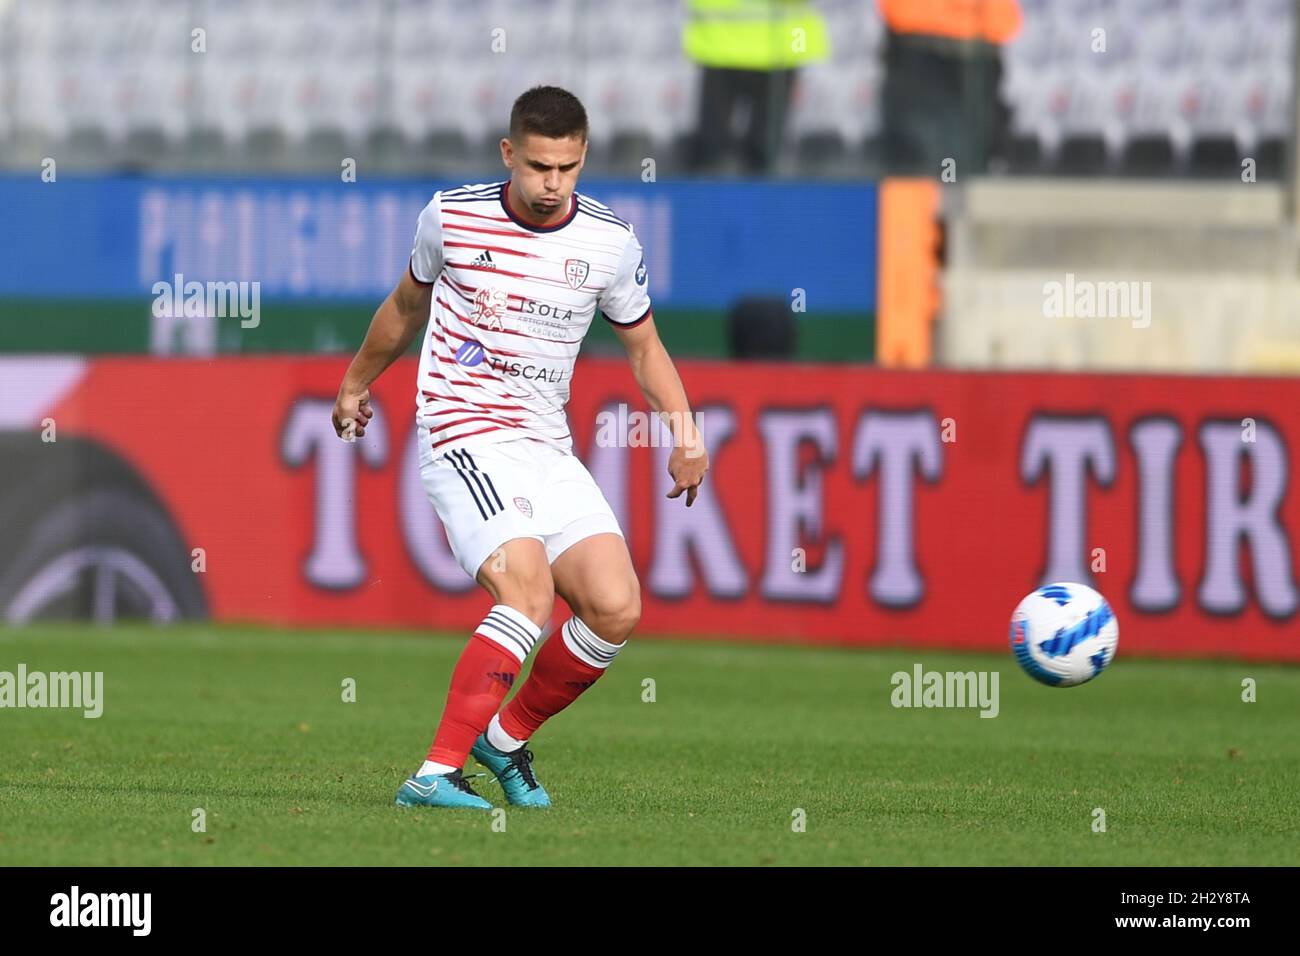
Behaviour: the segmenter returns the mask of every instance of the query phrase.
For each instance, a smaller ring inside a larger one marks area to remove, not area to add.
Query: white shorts
[[[473,579],[485,560],[511,538],[532,537],[544,543],[549,562],[582,539],[601,533],[623,534],[604,495],[580,459],[536,440],[527,438],[433,450],[428,429],[421,424],[419,446],[421,480],[443,524],[455,559]]]

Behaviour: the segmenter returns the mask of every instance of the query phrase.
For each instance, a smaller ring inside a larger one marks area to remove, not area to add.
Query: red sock
[[[453,673],[445,708],[427,757],[431,761],[457,767],[463,766],[477,736],[484,731],[518,676],[521,662],[491,639],[475,632],[462,654]]]
[[[581,660],[566,646],[561,629],[557,629],[542,645],[537,653],[530,673],[520,689],[499,715],[500,727],[512,737],[521,741],[529,739],[545,720],[563,710],[594,683],[605,671]]]

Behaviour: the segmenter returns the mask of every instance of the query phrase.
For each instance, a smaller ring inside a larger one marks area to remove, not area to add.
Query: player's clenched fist
[[[369,388],[354,390],[345,383],[340,390],[333,410],[332,421],[337,435],[345,441],[351,441],[364,435],[366,427],[374,413],[369,403]]]

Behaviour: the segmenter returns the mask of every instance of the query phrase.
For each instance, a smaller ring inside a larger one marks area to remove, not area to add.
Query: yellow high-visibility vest
[[[690,0],[688,11],[689,18],[683,34],[683,50],[695,62],[704,67],[756,70],[771,70],[795,67],[826,59],[829,53],[829,44],[824,19],[804,0]]]

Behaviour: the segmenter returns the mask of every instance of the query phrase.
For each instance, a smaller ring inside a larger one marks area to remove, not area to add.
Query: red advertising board
[[[856,367],[679,362],[713,465],[695,507],[663,497],[672,486],[657,432],[634,429],[645,406],[625,360],[585,358],[578,366],[569,413],[576,447],[622,521],[642,583],[644,635],[721,636],[750,640],[995,649],[1004,647],[1009,613],[1024,594],[1045,580],[1083,580],[1108,597],[1120,621],[1121,653],[1300,660],[1300,589],[1296,584],[1300,499],[1290,477],[1300,471],[1300,382],[1287,379],[884,371]],[[198,360],[109,359],[5,360],[0,395],[11,399],[5,428],[93,443],[120,459],[150,487],[200,569],[194,572],[211,616],[219,620],[468,630],[481,620],[489,598],[456,566],[415,471],[414,361],[399,361],[372,390],[379,424],[353,445],[335,438],[328,417],[346,360],[269,358]]]

